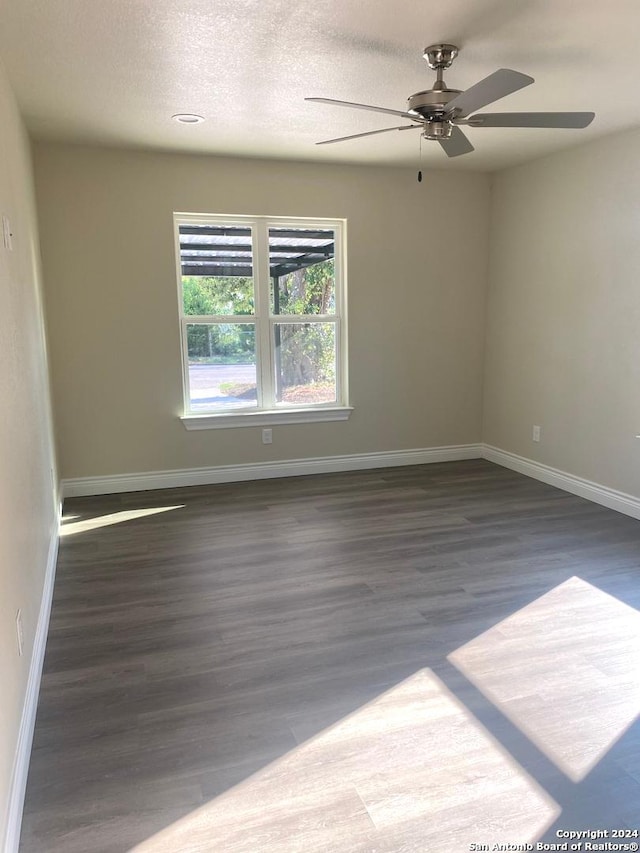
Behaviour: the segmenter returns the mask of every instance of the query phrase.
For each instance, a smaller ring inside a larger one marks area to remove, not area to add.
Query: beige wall
[[[44,339],[40,303],[38,261],[39,252],[34,210],[29,147],[4,71],[0,65],[0,214],[9,217],[13,232],[13,252],[6,250],[0,241],[0,565],[0,847],[7,829],[7,813],[12,775],[50,541],[57,523]],[[15,614],[22,609],[25,643],[23,657],[18,657]]]
[[[616,489],[640,496],[640,416],[640,131],[610,137],[500,174],[494,179],[483,432],[485,442]],[[538,445],[531,441],[532,424],[542,425],[542,440]]]
[[[35,145],[35,165],[53,374],[53,391],[62,478],[68,478],[447,445],[480,441],[483,332],[488,238],[489,180],[481,174],[428,173],[420,185],[413,170],[328,166],[150,153],[44,143]],[[259,428],[186,432],[180,421],[182,400],[172,215],[174,211],[333,217],[348,219],[348,252],[351,396],[355,410],[349,422],[274,427],[272,446],[262,446]]]

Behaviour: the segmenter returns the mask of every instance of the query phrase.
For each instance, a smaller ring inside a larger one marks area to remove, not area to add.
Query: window
[[[175,214],[184,387],[184,423],[188,429],[345,419],[350,415],[347,399],[344,257],[344,222],[340,220],[310,220]]]

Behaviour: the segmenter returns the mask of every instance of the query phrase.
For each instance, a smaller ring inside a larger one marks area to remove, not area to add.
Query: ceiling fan
[[[311,97],[304,100],[373,111],[401,117],[414,123],[321,141],[315,144],[330,144],[396,130],[421,129],[423,139],[438,141],[449,158],[469,153],[475,149],[460,126],[484,127],[584,128],[590,124],[595,114],[591,112],[535,112],[470,114],[534,82],[533,77],[508,69],[499,69],[465,91],[448,88],[443,79],[444,70],[448,69],[458,54],[458,47],[451,44],[436,44],[426,48],[423,55],[430,68],[436,71],[436,79],[433,88],[413,94],[408,99],[408,108],[404,111],[326,98]]]

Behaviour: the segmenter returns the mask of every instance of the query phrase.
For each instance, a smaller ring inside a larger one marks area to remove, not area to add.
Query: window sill
[[[340,421],[348,420],[354,407],[344,407],[293,409],[271,411],[243,412],[195,415],[186,415],[181,417],[183,425],[188,431],[195,430],[265,426],[283,424],[295,424]]]

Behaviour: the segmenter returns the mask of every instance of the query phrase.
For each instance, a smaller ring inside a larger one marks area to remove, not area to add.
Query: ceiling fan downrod
[[[460,94],[460,90],[450,89],[446,86],[443,77],[444,70],[449,68],[458,53],[457,46],[450,44],[437,44],[426,47],[423,56],[430,68],[436,71],[436,80],[431,89],[415,93],[408,98],[408,111],[427,122],[424,133],[425,138],[433,140],[448,139],[451,135],[451,126],[444,116],[448,102]]]

